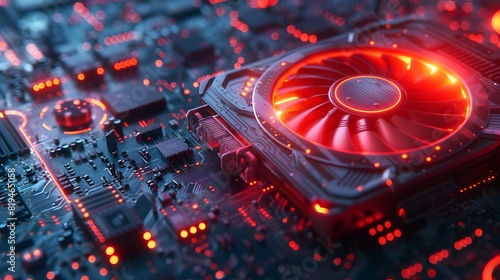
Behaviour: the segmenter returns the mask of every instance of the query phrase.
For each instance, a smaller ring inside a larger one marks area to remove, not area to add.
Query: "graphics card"
[[[457,197],[496,177],[500,129],[497,119],[500,115],[498,102],[497,71],[499,58],[472,46],[458,36],[447,34],[431,23],[402,21],[374,25],[208,79],[199,88],[205,105],[188,112],[189,127],[194,136],[220,155],[223,170],[239,175],[251,185],[258,184],[263,188],[278,188],[310,218],[312,225],[319,234],[337,237],[357,228],[361,228],[388,215],[399,215],[408,220],[416,218],[422,213],[444,206],[448,197]]]

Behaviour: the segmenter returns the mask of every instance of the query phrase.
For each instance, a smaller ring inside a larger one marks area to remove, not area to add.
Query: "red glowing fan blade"
[[[327,102],[323,103],[313,107],[304,107],[309,109],[304,110],[300,113],[295,115],[288,116],[288,121],[287,123],[289,127],[296,131],[300,131],[307,128],[309,125],[318,121],[325,116],[325,115],[332,107],[331,103]]]
[[[422,63],[416,60],[412,60],[411,62],[411,66],[403,77],[399,78],[398,81],[400,84],[406,87],[408,85],[413,84],[417,82],[425,79],[430,76],[431,70],[429,67]]]
[[[338,125],[334,131],[331,146],[336,149],[346,151],[354,151],[355,149],[350,135],[349,128],[349,120],[350,116],[348,115],[344,115]]]
[[[282,111],[281,119],[286,120],[303,113],[307,108],[315,107],[328,101],[328,97],[324,94],[323,95],[319,95],[308,98],[302,98],[286,102],[280,101],[283,103],[277,104],[279,101],[275,101],[275,107]]]
[[[311,75],[297,74],[293,74],[295,75],[290,75],[289,79],[283,84],[290,87],[301,86],[312,86],[331,85],[334,80],[334,79],[330,77],[326,77]]]
[[[356,70],[357,73],[372,73],[372,68],[362,59],[360,58],[363,56],[359,55],[352,55],[350,58],[349,56],[346,62],[352,68]]]
[[[296,97],[301,98],[309,98],[312,96],[320,95],[324,95],[328,94],[329,86],[318,86],[314,87],[306,86],[289,86],[285,84],[277,90],[277,94],[274,101],[275,103],[284,100],[289,100]]]
[[[465,112],[467,107],[467,100],[463,99],[432,101],[433,102],[418,101],[414,101],[408,100],[405,105],[405,109],[406,108],[410,110],[419,111],[438,114],[445,114],[443,115],[459,112]]]
[[[403,133],[402,131],[395,127],[384,119],[379,117],[375,123],[376,131],[379,137],[383,138],[385,143],[386,143],[396,150],[402,150],[416,148],[425,144],[425,143],[409,135]]]
[[[430,75],[425,78],[406,85],[405,88],[407,92],[416,92],[427,91],[442,88],[447,86],[451,84],[452,80],[444,72],[440,71],[436,71],[436,68],[430,68]],[[435,66],[427,65],[427,67],[433,67]]]
[[[445,129],[454,129],[463,122],[465,116],[460,114],[438,114],[408,110],[409,119],[416,122],[429,126],[442,128]]]
[[[385,61],[379,57],[375,57],[374,55],[370,55],[354,54],[353,57],[354,58],[358,61],[363,63],[370,69],[366,72],[362,72],[365,73],[375,74],[377,75],[384,76],[386,75],[388,70],[387,66],[386,61]]]
[[[390,147],[384,143],[382,139],[373,131],[371,130],[367,120],[363,118],[357,121],[356,126],[356,131],[358,132],[353,135],[353,141],[355,142],[359,152],[389,152],[393,150]]]
[[[337,72],[341,74],[345,77],[346,76],[352,75],[359,74],[355,69],[347,65],[344,60],[342,60],[335,58],[329,58],[322,61],[326,66],[330,67],[330,69]]]
[[[326,77],[330,77],[333,79],[339,79],[345,76],[344,74],[338,72],[331,69],[331,68],[324,65],[318,64],[310,64],[312,65],[307,65],[297,71],[297,74],[304,74],[321,76]]]
[[[337,119],[335,116],[335,112],[339,109],[335,108],[331,108],[322,119],[312,126],[307,133],[305,138],[312,139],[322,144],[323,144],[329,140],[325,138],[331,131],[333,126],[335,127]]]
[[[411,68],[411,59],[404,57],[399,58],[395,56],[394,56],[385,55],[381,58],[386,61],[386,66],[387,64],[388,70],[386,76],[396,81],[405,76],[408,71],[408,68]]]
[[[439,88],[429,88],[429,85],[427,85],[427,90],[417,91],[410,91],[410,89],[406,89],[408,94],[408,100],[415,101],[432,102],[436,101],[449,100],[462,99],[464,98],[460,89],[460,86],[456,84],[452,84],[447,86]]]
[[[452,132],[448,131],[450,130],[434,127],[433,127],[418,123],[402,117],[398,115],[393,115],[390,120],[390,123],[394,125],[398,129],[404,133],[425,142],[430,143],[435,141],[436,135],[447,135]]]

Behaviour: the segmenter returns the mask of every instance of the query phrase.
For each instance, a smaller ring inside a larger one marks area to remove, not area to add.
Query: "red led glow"
[[[482,279],[485,280],[492,280],[497,278],[493,276],[493,272],[498,268],[500,267],[500,255],[498,255],[494,257],[489,261],[487,262],[482,272]]]
[[[56,91],[57,90],[59,85],[60,85],[60,80],[57,78],[53,78],[55,79],[50,79],[43,82],[40,82],[33,85],[32,88],[33,91],[36,92],[42,91],[46,89],[50,89],[54,87],[56,87]]]
[[[128,59],[118,62],[114,63],[113,68],[117,71],[123,70],[124,69],[133,67],[138,65],[138,59],[136,58],[130,58],[132,59]]]

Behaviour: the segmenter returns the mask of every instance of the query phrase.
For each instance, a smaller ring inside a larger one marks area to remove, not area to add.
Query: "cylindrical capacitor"
[[[106,133],[106,143],[108,151],[112,153],[117,151],[117,139],[114,128],[112,130]]]
[[[76,139],[75,141],[76,149],[82,151],[84,148],[84,143],[82,139]]]
[[[123,135],[123,124],[121,120],[119,119],[115,119],[113,122],[114,128],[119,135]]]
[[[62,151],[64,155],[70,155],[71,153],[70,146],[67,144],[63,144],[61,147]]]

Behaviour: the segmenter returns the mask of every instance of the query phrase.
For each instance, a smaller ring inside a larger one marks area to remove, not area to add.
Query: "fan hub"
[[[336,82],[330,87],[329,94],[331,102],[337,107],[353,114],[365,116],[376,116],[395,111],[403,102],[404,98],[404,89],[395,82],[384,77],[368,75],[357,75],[344,78]]]

